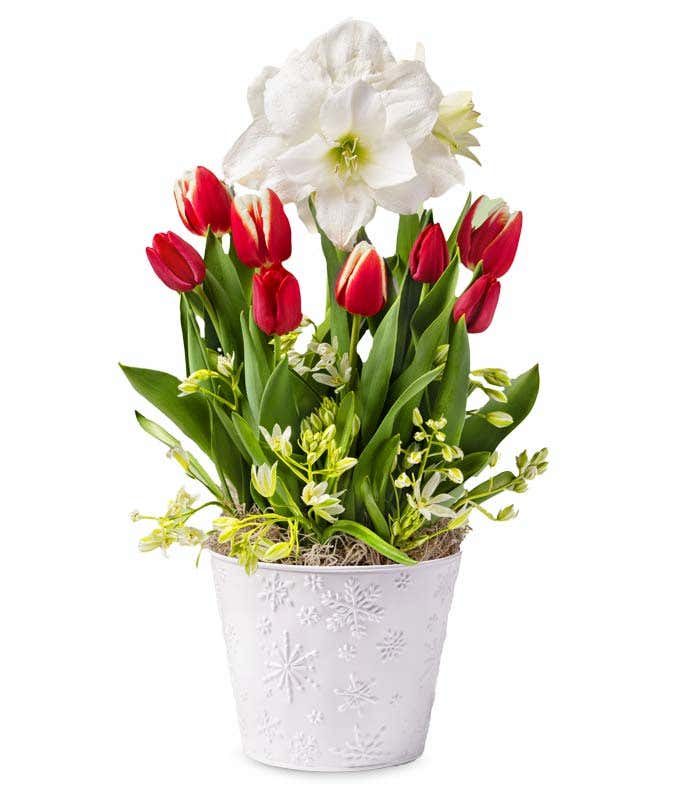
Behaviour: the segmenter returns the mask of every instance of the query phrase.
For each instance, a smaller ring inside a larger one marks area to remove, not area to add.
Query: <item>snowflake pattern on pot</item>
[[[280,606],[293,606],[289,591],[293,584],[292,580],[284,581],[278,572],[271,576],[263,576],[262,589],[258,594],[258,598],[266,603],[274,613]]]
[[[293,762],[302,766],[312,766],[318,758],[319,748],[317,740],[312,736],[299,732],[294,735],[290,741],[290,747],[291,759]]]
[[[267,616],[262,616],[258,621],[256,625],[256,629],[259,635],[263,637],[266,637],[270,635],[272,630],[272,623],[271,619]]]
[[[315,671],[314,660],[318,654],[316,650],[304,652],[299,644],[291,645],[289,633],[284,630],[282,644],[274,643],[272,649],[271,658],[264,664],[268,670],[263,679],[263,683],[273,683],[275,687],[285,693],[288,702],[292,704],[294,692],[299,691],[304,691],[307,685],[314,686],[315,682],[312,675]]]
[[[353,644],[345,643],[338,648],[338,658],[344,661],[348,662],[355,658],[357,651],[356,647]]]
[[[384,609],[375,602],[381,597],[381,590],[379,586],[370,584],[365,587],[361,587],[357,578],[351,577],[346,581],[342,592],[325,591],[321,597],[321,603],[333,612],[326,620],[326,626],[328,630],[336,632],[348,627],[353,638],[360,638],[366,635],[368,623],[377,623],[382,620]]]
[[[411,580],[410,574],[405,572],[401,572],[396,576],[394,580],[396,588],[402,591],[406,590]]]
[[[339,756],[351,765],[366,763],[379,763],[384,757],[384,734],[387,726],[382,726],[375,732],[361,731],[358,725],[355,725],[352,738],[346,740],[342,746],[337,748],[330,748],[331,752]]]
[[[270,744],[281,735],[280,732],[281,720],[272,716],[269,712],[264,711],[257,720],[257,731],[259,735],[261,735],[266,743]]]
[[[441,654],[445,636],[443,633],[441,636],[436,636],[425,642],[425,656],[422,671],[419,677],[419,684],[422,688],[426,684],[436,679]]]
[[[321,575],[317,574],[306,574],[304,577],[303,585],[305,589],[314,592],[319,592],[323,590],[323,579]]]
[[[338,712],[343,712],[349,710],[356,711],[359,717],[363,716],[363,710],[366,705],[376,703],[378,699],[373,692],[374,680],[364,681],[357,678],[354,674],[350,674],[349,679],[349,685],[343,689],[338,688],[334,689],[334,693],[344,699],[338,707]]]
[[[320,617],[318,610],[313,606],[303,606],[300,610],[297,615],[300,624],[307,626],[315,624],[319,621]]]
[[[429,617],[426,624],[426,631],[431,632],[437,627],[439,619],[437,613],[432,613]]]
[[[386,633],[381,641],[377,643],[377,647],[380,657],[383,662],[387,662],[397,658],[402,654],[406,646],[406,642],[404,632],[400,630],[389,629]]]
[[[448,603],[452,596],[453,582],[451,576],[444,573],[438,574],[436,589],[434,593],[435,600],[436,598],[442,606]]]
[[[322,724],[325,718],[324,713],[317,709],[312,709],[312,711],[307,715],[307,719],[310,724],[317,726]]]

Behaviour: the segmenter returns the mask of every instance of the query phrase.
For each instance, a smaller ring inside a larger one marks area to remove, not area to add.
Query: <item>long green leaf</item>
[[[396,252],[402,262],[407,263],[408,261],[411,249],[420,230],[420,217],[416,214],[410,215],[400,215],[397,234]]]
[[[361,540],[389,559],[404,565],[413,565],[417,563],[409,557],[409,556],[395,547],[364,525],[350,520],[339,520],[329,528],[330,530],[329,536],[338,532],[341,532]]]
[[[216,330],[224,352],[228,353],[235,351],[240,360],[242,356],[242,348],[239,319],[241,312],[247,309],[246,300],[240,280],[230,256],[223,250],[222,241],[210,232],[207,237],[205,252],[206,276],[203,286],[215,309],[220,326]]]
[[[244,314],[242,312],[240,320],[244,352],[244,374],[247,399],[253,418],[255,428],[259,423],[260,408],[265,386],[270,374],[269,363],[265,357],[261,348],[251,336],[249,326]]]
[[[361,486],[361,493],[364,505],[375,530],[383,539],[388,540],[390,539],[389,527],[383,511],[377,503],[372,491],[370,481],[366,476]]]
[[[370,353],[362,369],[358,393],[359,398],[362,438],[369,439],[378,423],[388,391],[394,360],[397,336],[399,313],[399,304],[395,301],[377,329]]]
[[[472,202],[472,194],[468,193],[466,201],[455,225],[447,241],[450,255],[453,256],[456,249],[458,232],[462,223],[462,222],[470,207]]]
[[[459,267],[457,263],[453,263],[446,268],[441,276],[414,312],[411,322],[412,333],[416,341],[446,309],[451,313],[455,296],[455,291],[458,275]]]
[[[540,383],[539,368],[535,366],[512,381],[511,385],[506,388],[507,403],[501,403],[495,400],[490,400],[479,410],[482,414],[494,411],[502,411],[510,414],[514,420],[512,424],[503,428],[494,427],[481,417],[473,414],[467,418],[463,430],[460,445],[466,453],[481,451],[493,452],[503,439],[523,421],[532,409],[538,393]]]
[[[294,397],[294,390],[293,381],[286,356],[280,360],[268,379],[263,392],[258,423],[270,431],[277,422],[283,430],[289,425],[292,429],[294,436],[298,433],[300,418],[298,414]]]
[[[134,389],[168,417],[185,435],[191,439],[209,456],[211,455],[210,422],[208,405],[200,395],[194,394],[180,397],[178,392],[179,380],[172,375],[159,371],[120,365]]]
[[[455,445],[459,443],[465,421],[469,378],[470,359],[468,338],[464,317],[455,324],[451,324],[449,334],[449,349],[442,379],[435,391],[435,396],[432,413],[433,418],[445,417],[447,421],[446,432],[448,442]]]

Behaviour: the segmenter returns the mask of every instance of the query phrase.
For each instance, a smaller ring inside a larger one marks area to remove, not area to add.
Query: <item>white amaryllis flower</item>
[[[272,188],[284,202],[296,202],[303,218],[307,216],[307,199],[313,195],[319,224],[339,248],[350,249],[360,228],[373,218],[376,204],[402,214],[415,213],[426,198],[437,196],[462,179],[462,173],[450,147],[432,133],[438,120],[442,93],[419,60],[397,62],[378,31],[368,23],[350,20],[341,24],[315,40],[303,51],[292,54],[281,69],[266,68],[249,89],[248,98],[254,120],[227,154],[224,165],[226,179],[255,189]]]

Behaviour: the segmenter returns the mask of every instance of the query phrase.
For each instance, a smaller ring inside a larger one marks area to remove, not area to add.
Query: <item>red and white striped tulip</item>
[[[159,233],[154,236],[152,246],[146,249],[147,256],[154,271],[164,284],[174,290],[181,292],[190,291],[203,282],[205,275],[205,264],[200,254],[188,243],[173,232]]]
[[[461,260],[468,268],[473,269],[482,261],[482,273],[498,279],[507,272],[512,264],[518,247],[522,225],[522,212],[509,213],[508,205],[501,199],[492,200],[485,196],[480,196],[469,209],[461,224],[457,237]]]
[[[379,312],[385,304],[387,297],[387,277],[384,261],[373,246],[364,241],[358,243],[349,255],[338,275],[335,287],[336,302],[351,314],[369,317]]]
[[[274,191],[267,189],[262,197],[251,195],[237,196],[232,202],[231,213],[232,239],[239,259],[248,266],[253,268],[278,264],[288,259],[291,254],[291,229],[281,201]]]
[[[283,335],[296,329],[300,324],[302,320],[300,286],[295,276],[280,265],[275,265],[271,267],[264,268],[253,276],[253,316],[258,327],[267,334],[274,334]]]
[[[420,233],[416,239],[409,256],[409,265],[411,276],[415,281],[432,284],[438,280],[449,263],[449,253],[446,239],[439,224],[428,224]]]
[[[482,275],[472,283],[462,295],[456,301],[453,312],[453,319],[457,322],[460,317],[464,315],[467,329],[471,333],[479,333],[485,331],[490,325],[494,315],[500,294],[500,283],[490,275]]]
[[[231,196],[225,184],[210,170],[199,165],[195,170],[186,172],[175,184],[174,195],[179,214],[186,228],[195,234],[202,236],[207,235],[209,229],[219,237],[229,231],[231,223]]]

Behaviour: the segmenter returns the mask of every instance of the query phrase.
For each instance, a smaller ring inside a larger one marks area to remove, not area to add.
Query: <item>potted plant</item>
[[[499,443],[530,413],[540,384],[537,366],[512,379],[502,368],[471,369],[468,335],[484,332],[492,322],[504,277],[514,261],[523,215],[485,197],[467,200],[447,237],[423,202],[462,180],[457,155],[473,159],[478,114],[468,93],[443,96],[420,60],[397,62],[373,26],[349,20],[319,38],[277,70],[267,68],[248,91],[254,121],[224,158],[226,183],[202,166],[185,175],[175,186],[177,209],[188,231],[206,238],[203,255],[175,233],[157,234],[146,253],[155,272],[179,297],[186,372],[183,377],[124,365],[129,382],[191,441],[190,447],[160,425],[137,412],[139,425],[168,447],[168,454],[209,494],[201,503],[182,488],[163,516],[133,515],[157,524],[139,543],[143,551],[188,544],[210,552],[245,752],[260,761],[294,768],[341,770],[398,764],[419,756],[424,745],[462,541],[474,513],[502,522],[516,515],[512,504],[491,510],[489,500],[505,492],[520,493],[547,468],[547,450],[516,456],[516,469],[497,471]],[[292,201],[320,237],[327,273],[325,308],[316,322],[302,317],[299,282],[285,266],[292,255],[291,230],[283,205]],[[372,245],[365,227],[379,205],[400,215],[395,250],[385,257]],[[214,510],[211,529],[198,529],[194,518],[205,509]],[[195,448],[212,462],[212,470],[190,449]],[[234,192],[234,183],[259,193]]]

